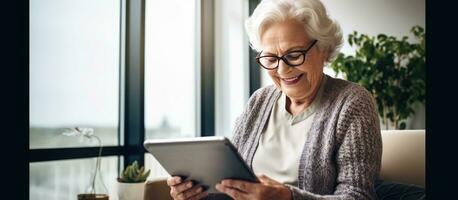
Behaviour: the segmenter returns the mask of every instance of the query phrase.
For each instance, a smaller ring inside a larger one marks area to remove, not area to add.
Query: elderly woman
[[[266,70],[275,84],[257,90],[250,98],[245,110],[236,121],[233,142],[248,165],[259,177],[261,183],[253,183],[240,180],[224,180],[214,187],[236,200],[272,199],[277,200],[304,199],[376,199],[374,184],[380,170],[382,147],[378,116],[376,112],[374,101],[369,92],[359,85],[343,80],[330,77],[323,73],[323,67],[335,57],[342,42],[342,34],[339,25],[329,17],[322,3],[317,0],[263,0],[245,24],[252,48],[259,52],[256,58],[260,66]],[[192,181],[183,182],[177,177],[170,177],[168,181],[173,199],[201,199],[208,195],[198,186],[192,186]],[[219,200],[218,195],[209,196]]]

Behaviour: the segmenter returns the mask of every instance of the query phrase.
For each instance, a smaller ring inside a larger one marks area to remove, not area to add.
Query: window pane
[[[80,126],[94,128],[95,134],[100,137],[105,145],[114,145],[118,144],[117,130],[118,126],[119,66],[120,2],[113,0],[30,0],[30,96],[30,148],[68,147],[81,146],[91,146],[96,144],[75,141],[60,135],[64,128]]]
[[[146,139],[155,138],[192,137],[196,135],[196,75],[195,18],[195,2],[187,0],[170,0],[166,1],[154,0],[148,0],[146,3],[145,70],[145,125],[146,131],[145,135]]]
[[[29,184],[30,194],[30,200],[52,200],[73,199],[77,199],[77,194],[85,193],[91,184],[92,176],[96,163],[96,158],[91,158],[89,159],[79,159],[60,161],[56,161],[32,163],[29,164],[30,170]],[[111,200],[116,194],[116,179],[118,176],[118,157],[102,157],[100,169],[101,174],[96,181],[96,191],[97,193],[105,191],[104,193],[109,195]],[[102,180],[107,189],[103,188],[101,180]]]
[[[246,1],[242,0],[224,0],[222,1],[215,1],[215,38],[216,84],[215,97],[216,135],[227,136],[225,137],[232,138],[235,120],[242,112],[247,102],[249,92],[248,73],[249,69],[248,64],[248,40],[243,25],[247,14]]]

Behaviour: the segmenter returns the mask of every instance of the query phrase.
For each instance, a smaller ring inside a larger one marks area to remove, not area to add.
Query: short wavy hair
[[[326,61],[331,62],[339,52],[343,43],[342,36],[342,32],[339,24],[334,20],[329,17],[323,4],[318,0],[263,0],[255,9],[252,15],[245,21],[245,26],[249,39],[251,48],[258,52],[261,52],[260,43],[261,35],[267,26],[275,22],[281,22],[286,20],[293,19],[303,24],[305,30],[308,36],[319,41],[317,44],[320,51],[324,51],[327,55]]]

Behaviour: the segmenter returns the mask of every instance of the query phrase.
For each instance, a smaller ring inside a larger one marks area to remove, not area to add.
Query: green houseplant
[[[132,164],[126,167],[119,178],[118,179],[119,182],[128,183],[134,183],[145,182],[150,173],[150,170],[145,171],[145,170],[144,166],[140,167],[139,166],[137,161],[134,161]]]
[[[331,64],[332,69],[338,74],[342,72],[347,80],[358,83],[371,92],[376,101],[378,111],[383,123],[387,130],[389,121],[395,129],[405,129],[406,125],[405,121],[409,117],[414,114],[414,105],[425,103],[425,69],[426,65],[425,50],[425,33],[423,28],[419,26],[415,26],[410,29],[417,42],[412,43],[408,41],[408,35],[398,39],[381,33],[375,37],[359,33],[355,31],[347,37],[350,46],[356,46],[356,51],[355,55],[345,55],[341,52]]]
[[[145,171],[144,165],[140,167],[137,161],[135,161],[126,167],[121,174],[117,179],[118,183],[118,196],[119,200],[142,200],[144,195],[144,184],[150,173],[150,170]]]

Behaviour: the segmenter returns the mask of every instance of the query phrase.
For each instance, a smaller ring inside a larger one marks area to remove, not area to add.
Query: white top
[[[306,139],[307,134],[312,124],[315,113],[315,109],[320,100],[321,95],[326,78],[323,74],[323,79],[316,97],[312,104],[299,114],[293,117],[286,109],[286,96],[283,92],[276,101],[276,102],[272,109],[267,126],[260,139],[252,163],[254,173],[258,175],[263,174],[268,176],[279,182],[286,184],[297,185],[299,165],[299,161]]]

